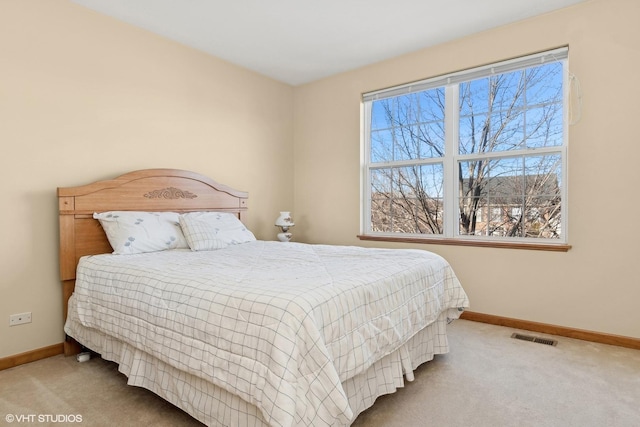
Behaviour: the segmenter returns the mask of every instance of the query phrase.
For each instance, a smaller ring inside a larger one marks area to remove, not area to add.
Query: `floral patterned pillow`
[[[173,249],[182,249],[189,248],[179,223],[179,214],[174,212],[150,212],[128,211],[110,211],[101,213],[94,213],[93,217],[99,220],[113,249],[113,254],[130,254],[152,252]]]
[[[180,215],[179,220],[187,242],[192,251],[197,251],[214,250],[223,248],[230,245],[238,244],[257,240],[252,232],[246,228],[242,222],[234,214],[223,212],[193,212]]]

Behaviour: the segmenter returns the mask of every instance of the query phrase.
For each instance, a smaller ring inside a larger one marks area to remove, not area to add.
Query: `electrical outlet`
[[[32,313],[30,312],[26,312],[24,313],[17,314],[11,315],[9,317],[9,326],[14,326],[27,323],[31,323],[32,319]]]

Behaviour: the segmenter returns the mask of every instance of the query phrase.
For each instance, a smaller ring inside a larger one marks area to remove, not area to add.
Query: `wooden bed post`
[[[66,321],[68,301],[73,292],[75,284],[75,266],[76,268],[74,245],[75,238],[74,217],[73,213],[74,209],[74,201],[73,197],[59,197],[59,214],[60,244],[59,249],[60,273],[63,289],[63,321]],[[66,357],[77,353],[81,351],[81,346],[73,339],[65,335],[64,348],[64,353]]]

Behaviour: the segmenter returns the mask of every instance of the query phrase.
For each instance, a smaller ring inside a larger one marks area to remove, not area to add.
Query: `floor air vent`
[[[517,333],[512,333],[511,338],[538,343],[546,345],[555,346],[557,345],[557,341],[552,339],[538,337],[521,334]]]

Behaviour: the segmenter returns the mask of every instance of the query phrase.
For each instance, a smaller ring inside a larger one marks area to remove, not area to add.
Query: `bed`
[[[394,250],[257,240],[245,226],[248,193],[236,190],[194,172],[171,169],[147,169],[77,187],[58,188],[60,236],[60,269],[63,288],[65,324],[65,354],[73,355],[85,347],[118,364],[130,385],[145,387],[209,426],[348,426],[381,395],[391,393],[413,378],[413,370],[436,355],[448,352],[446,325],[468,307],[468,299],[450,265],[441,257],[428,251],[408,249]],[[147,230],[145,234],[115,242],[129,216],[148,225],[160,221],[175,227],[180,236],[160,239],[161,248],[152,247],[161,233]]]

